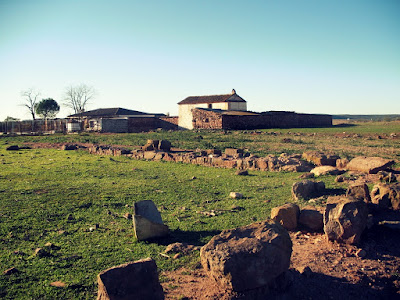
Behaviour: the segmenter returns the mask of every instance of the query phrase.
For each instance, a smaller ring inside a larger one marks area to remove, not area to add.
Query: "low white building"
[[[179,107],[179,121],[178,123],[179,127],[187,129],[193,129],[193,120],[192,109],[197,108],[202,108],[217,109],[229,111],[247,111],[247,103],[244,99],[237,95],[235,90],[233,89],[231,94],[219,95],[197,96],[191,96],[186,98],[178,103]]]

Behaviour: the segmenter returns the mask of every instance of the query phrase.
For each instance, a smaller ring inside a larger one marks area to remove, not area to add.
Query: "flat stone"
[[[323,229],[323,215],[321,212],[310,206],[308,206],[300,210],[300,213],[298,223],[303,226],[314,231],[319,231]]]
[[[316,176],[329,175],[339,175],[344,173],[344,171],[342,170],[337,169],[336,167],[330,166],[319,166],[317,167],[316,167],[310,171],[312,173]]]
[[[298,219],[300,212],[299,206],[293,203],[288,203],[281,206],[276,207],[272,208],[271,213],[271,219],[283,226],[285,229],[289,230],[293,230],[297,227]]]
[[[350,170],[354,171],[358,171],[370,174],[375,174],[386,169],[390,167],[395,163],[394,160],[391,160],[378,157],[370,157],[360,156],[351,160],[347,165],[347,169]]]

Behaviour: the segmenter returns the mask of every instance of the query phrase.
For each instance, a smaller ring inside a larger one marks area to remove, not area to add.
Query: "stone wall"
[[[227,115],[212,111],[197,109],[193,109],[193,127],[197,129],[226,129],[235,130],[254,129],[277,128],[317,127],[332,126],[332,115],[312,114],[300,114],[292,112],[267,112],[256,115]]]

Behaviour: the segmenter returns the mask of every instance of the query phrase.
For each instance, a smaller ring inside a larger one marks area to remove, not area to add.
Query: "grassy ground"
[[[93,156],[84,151],[65,151],[50,149],[38,149],[11,151],[4,150],[9,144],[20,144],[24,141],[49,142],[79,141],[134,146],[144,144],[147,138],[168,138],[176,146],[183,148],[206,148],[245,147],[257,153],[301,152],[306,149],[346,149],[349,155],[374,153],[395,158],[399,153],[399,140],[375,138],[377,134],[384,135],[400,131],[399,122],[389,127],[376,122],[371,124],[342,128],[279,130],[268,130],[266,135],[247,132],[165,132],[145,134],[89,135],[30,137],[0,137],[0,272],[15,266],[20,272],[10,275],[0,275],[0,299],[94,299],[97,290],[96,277],[100,271],[115,265],[147,257],[154,257],[160,270],[170,270],[183,266],[195,267],[199,262],[198,252],[175,260],[159,255],[168,243],[179,241],[201,246],[221,230],[244,225],[267,218],[272,207],[291,201],[290,190],[292,183],[298,180],[299,174],[251,171],[249,176],[235,176],[233,170],[211,168],[173,163],[136,161],[123,157]],[[137,242],[133,235],[132,221],[123,217],[125,213],[132,213],[132,203],[137,200],[153,200],[160,209],[164,221],[171,228],[171,237],[157,242]],[[242,192],[246,198],[238,200],[230,199],[228,193],[232,191]],[[322,177],[328,188],[341,188],[333,182],[332,176]],[[217,217],[208,217],[196,212],[217,210]],[[49,284],[55,281],[62,281],[68,285],[60,289]],[[35,248],[45,248],[45,255],[34,255]],[[353,136],[340,139],[334,136],[348,132]],[[54,247],[45,247],[45,243],[52,243]],[[282,142],[286,138],[293,142]],[[354,133],[362,137],[353,137]]]

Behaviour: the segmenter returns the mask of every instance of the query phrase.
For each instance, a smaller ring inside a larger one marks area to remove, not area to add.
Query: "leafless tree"
[[[91,99],[93,99],[96,94],[96,92],[94,88],[85,84],[80,84],[76,86],[70,86],[66,88],[64,101],[64,105],[73,109],[76,115],[77,114],[84,112],[87,105]]]
[[[33,122],[35,121],[36,117],[36,106],[39,99],[40,94],[41,93],[33,88],[30,88],[21,92],[21,96],[25,98],[25,103],[23,104],[22,105],[27,108],[32,116]]]

